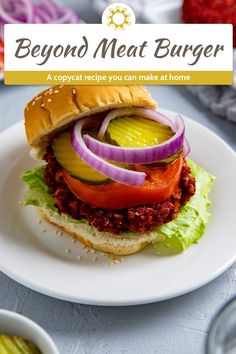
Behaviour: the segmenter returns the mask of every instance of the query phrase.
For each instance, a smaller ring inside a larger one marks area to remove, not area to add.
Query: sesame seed
[[[89,249],[87,248],[85,249],[84,250],[85,253],[89,253]]]
[[[84,244],[82,248],[84,251],[88,251],[89,253],[89,248],[85,245]]]
[[[82,260],[84,258],[82,256],[78,255],[77,258],[78,260]]]
[[[73,238],[71,240],[72,243],[75,243],[77,240]]]
[[[45,103],[43,103],[42,102],[41,107],[44,107],[45,105]]]
[[[29,111],[29,107],[28,108],[27,106],[26,111]]]
[[[97,256],[93,256],[92,259],[93,263],[94,262],[98,260],[98,257]]]
[[[32,105],[35,105],[35,101],[34,102],[33,100]]]
[[[57,88],[62,88],[64,86],[62,85],[61,85]]]
[[[35,98],[35,101],[41,99],[42,97],[43,96],[39,96]]]
[[[40,219],[38,219],[38,224],[41,224],[42,222],[42,220]]]
[[[53,94],[53,92],[52,90],[49,94],[49,95]]]
[[[65,251],[67,254],[71,253],[71,250],[67,248],[66,247]]]
[[[47,102],[48,100],[48,102],[52,102],[52,99],[48,98]]]
[[[48,92],[50,93],[53,92],[53,88],[50,88]]]
[[[73,87],[72,92],[75,96],[76,92],[76,89],[74,88]]]
[[[117,259],[115,260],[114,261],[115,264],[119,264],[121,262]]]
[[[46,229],[41,229],[42,234],[43,233],[46,232]]]
[[[55,90],[54,93],[59,93],[59,90]]]

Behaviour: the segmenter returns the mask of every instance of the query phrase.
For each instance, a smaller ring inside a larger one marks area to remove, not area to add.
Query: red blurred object
[[[236,0],[184,0],[182,10],[182,18],[184,22],[189,23],[224,23],[233,24],[234,42],[234,47],[236,47]]]
[[[4,71],[3,70],[3,61],[4,57],[3,50],[3,43],[0,39],[0,72]]]

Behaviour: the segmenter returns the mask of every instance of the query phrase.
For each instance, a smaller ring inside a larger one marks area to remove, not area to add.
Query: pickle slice
[[[108,127],[106,135],[106,140],[110,142],[119,146],[133,148],[141,147],[154,146],[163,142],[171,138],[174,134],[170,127],[162,124],[142,117],[135,116],[125,117],[116,118],[111,121]]]
[[[31,342],[20,337],[16,336],[14,336],[0,335],[0,353],[3,354],[41,354],[41,353],[37,347]]]
[[[66,131],[56,137],[53,141],[52,147],[56,158],[59,163],[71,176],[76,178],[84,182],[92,184],[99,184],[106,183],[110,181],[107,177],[100,173],[95,170],[82,160],[79,156],[74,150],[71,145],[70,138],[70,132]]]

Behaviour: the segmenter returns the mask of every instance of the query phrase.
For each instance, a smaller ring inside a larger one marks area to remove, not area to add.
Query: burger
[[[202,168],[187,158],[190,148],[185,135],[185,121],[180,114],[173,120],[157,111],[155,102],[147,90],[141,86],[55,86],[40,93],[25,106],[25,128],[27,140],[31,148],[30,153],[33,158],[44,161],[38,167],[25,171],[21,177],[28,186],[23,205],[34,205],[43,218],[69,233],[84,244],[97,250],[117,255],[127,255],[137,252],[149,244],[153,245],[158,251],[179,252],[184,250],[199,239],[203,234],[210,215],[208,211],[209,204],[208,195],[214,178]]]

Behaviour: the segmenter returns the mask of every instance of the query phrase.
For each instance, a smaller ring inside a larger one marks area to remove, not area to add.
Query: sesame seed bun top
[[[25,128],[28,144],[34,147],[44,147],[50,144],[51,141],[57,132],[64,130],[70,126],[78,119],[108,110],[116,108],[137,106],[145,107],[153,109],[156,108],[156,103],[146,89],[142,86],[55,86],[45,90],[38,95],[26,105],[24,113],[25,117]]]

